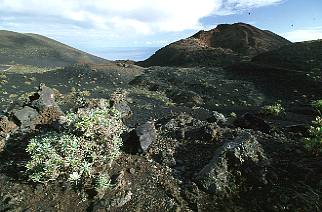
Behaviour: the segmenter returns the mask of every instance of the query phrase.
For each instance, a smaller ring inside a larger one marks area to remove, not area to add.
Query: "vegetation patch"
[[[279,103],[275,103],[275,104],[262,107],[262,110],[261,110],[263,114],[268,115],[277,116],[281,115],[285,113],[285,110],[283,106]]]
[[[322,117],[320,116],[319,116],[311,123],[313,124],[310,128],[309,133],[310,131],[310,136],[309,138],[305,138],[305,147],[311,152],[316,155],[320,155],[322,152]]]
[[[63,123],[63,129],[57,132],[53,131],[34,137],[27,146],[27,150],[31,158],[26,165],[30,180],[36,182],[45,183],[59,179],[66,180],[74,185],[90,185],[95,186],[100,190],[110,188],[110,179],[107,171],[115,159],[119,157],[122,143],[121,135],[125,128],[122,121],[120,112],[114,108],[104,107],[98,107],[89,109],[80,109],[75,113],[69,113],[61,120]]]
[[[305,147],[311,152],[316,155],[320,155],[322,152],[322,100],[317,100],[312,103],[312,106],[316,109],[319,114],[312,123],[312,125],[309,130],[310,136],[309,138],[305,138]]]
[[[320,114],[321,116],[322,108],[322,100],[317,100],[313,102],[312,105]]]

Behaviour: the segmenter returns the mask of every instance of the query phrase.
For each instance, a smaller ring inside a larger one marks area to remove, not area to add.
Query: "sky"
[[[190,0],[45,0],[0,0],[0,29],[22,32],[30,32],[44,35],[85,51],[102,55],[105,49],[112,49],[116,47],[152,47],[161,47],[177,40],[190,36],[200,30],[214,28],[217,24],[226,23],[245,22],[260,28],[272,31],[294,42],[322,38],[322,0]]]

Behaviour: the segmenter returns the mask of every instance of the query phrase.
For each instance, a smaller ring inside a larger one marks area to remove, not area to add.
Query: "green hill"
[[[0,30],[0,64],[20,64],[36,66],[49,67],[65,66],[70,64],[79,63],[103,63],[108,61],[106,60],[87,53],[81,51],[49,38],[40,35],[34,34],[24,34],[10,31]]]

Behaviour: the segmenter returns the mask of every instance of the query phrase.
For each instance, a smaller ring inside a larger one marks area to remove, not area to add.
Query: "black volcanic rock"
[[[261,30],[248,24],[240,23],[234,24],[223,24],[219,25],[214,29],[207,31],[200,31],[191,37],[177,41],[159,50],[152,56],[146,60],[138,63],[138,65],[147,66],[197,66],[220,65],[228,65],[246,58],[250,58],[261,53],[269,51],[291,43],[291,42],[267,30]]]
[[[244,186],[242,183],[254,185],[263,185],[267,183],[266,178],[266,167],[269,163],[261,145],[254,136],[247,132],[242,132],[235,140],[227,142],[221,147],[217,149],[212,160],[198,173],[196,179],[202,189],[209,193],[215,193],[219,195],[228,195],[236,193]]]

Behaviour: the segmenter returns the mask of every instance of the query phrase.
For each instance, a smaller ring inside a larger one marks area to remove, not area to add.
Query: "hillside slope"
[[[146,66],[171,66],[220,65],[230,64],[240,60],[250,58],[264,52],[272,50],[291,43],[291,42],[267,30],[261,30],[248,24],[242,23],[236,23],[234,24],[223,24],[219,25],[214,29],[207,31],[200,31],[191,37],[177,41],[159,50],[152,56],[146,60],[138,63],[139,65]]]
[[[47,66],[52,67],[59,66],[63,66],[76,63],[102,63],[108,61],[106,60],[87,53],[81,51],[49,38],[40,35],[34,34],[25,34],[2,30],[0,30],[0,64],[22,64],[38,66]]]
[[[257,56],[252,59],[253,62],[275,66],[283,68],[299,70],[300,71],[321,73],[322,67],[322,40],[316,40],[312,41],[300,42],[294,44],[281,47],[281,48],[264,53]]]

